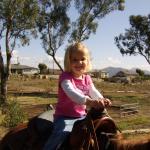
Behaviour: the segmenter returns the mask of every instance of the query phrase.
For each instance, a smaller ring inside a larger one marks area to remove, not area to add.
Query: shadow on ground
[[[52,98],[57,98],[58,97],[57,93],[51,93],[37,92],[20,92],[22,93],[16,92],[18,93],[13,93],[13,95],[18,96],[25,96],[38,97],[36,96],[43,98],[47,98],[51,97]]]

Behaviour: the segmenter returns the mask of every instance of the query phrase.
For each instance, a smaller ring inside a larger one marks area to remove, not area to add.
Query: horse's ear
[[[116,134],[118,130],[118,128],[113,119],[112,119],[108,117],[104,117],[99,120],[98,118],[95,122],[95,126],[97,131],[100,132],[111,133]]]

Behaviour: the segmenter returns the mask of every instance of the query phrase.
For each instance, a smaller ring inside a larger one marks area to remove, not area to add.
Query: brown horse
[[[77,121],[74,125],[73,129],[67,140],[64,143],[60,149],[61,150],[114,150],[150,150],[150,139],[148,140],[141,141],[137,142],[125,141],[121,139],[121,137],[113,120],[107,117],[102,117],[94,110],[95,111],[90,111],[85,119],[81,121]],[[2,140],[0,146],[0,150],[42,150],[43,147],[48,137],[50,136],[53,126],[52,122],[48,121],[48,120],[37,117],[33,117],[29,122],[29,123],[22,124],[16,127],[6,134],[6,135]]]

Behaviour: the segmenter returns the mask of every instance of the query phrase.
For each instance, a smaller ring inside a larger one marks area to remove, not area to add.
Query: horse
[[[109,117],[105,116],[101,116],[99,112],[91,109],[87,115],[85,119],[75,122],[72,131],[68,137],[64,142],[59,149],[60,150],[149,150],[150,148],[150,139],[144,140],[142,143],[142,140],[138,142],[127,141],[123,140],[122,134],[121,133],[117,127],[114,121]],[[44,118],[39,118],[39,116],[35,117],[31,118],[28,123],[21,124],[16,127],[12,129],[5,135],[0,144],[0,150],[42,150],[43,147],[45,143],[50,135],[52,130],[53,130],[53,122]]]

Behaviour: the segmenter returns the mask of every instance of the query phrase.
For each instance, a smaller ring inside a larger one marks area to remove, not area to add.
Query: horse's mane
[[[137,139],[138,138],[134,139],[133,138],[131,139],[119,139],[121,140],[116,139],[110,140],[111,142],[110,150],[150,150],[150,137],[148,136],[149,137],[145,136],[147,137],[140,137]]]

